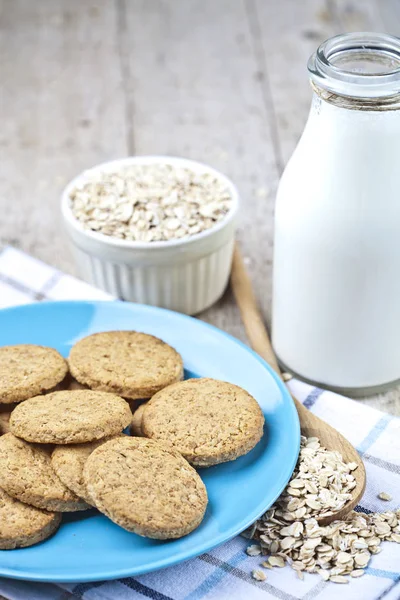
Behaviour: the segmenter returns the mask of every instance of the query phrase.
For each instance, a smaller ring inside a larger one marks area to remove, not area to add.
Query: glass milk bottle
[[[276,206],[272,336],[275,351],[283,367],[304,379],[341,392],[356,395],[373,393],[400,379],[400,39],[389,35],[370,33],[351,33],[337,36],[324,42],[309,60],[308,67],[313,93],[311,111],[302,136],[284,172],[278,190]]]

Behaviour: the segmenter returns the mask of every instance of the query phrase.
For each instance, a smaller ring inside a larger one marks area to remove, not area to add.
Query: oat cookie
[[[82,444],[59,445],[53,451],[51,457],[51,463],[54,470],[62,482],[79,497],[84,499],[89,504],[93,503],[87,492],[83,477],[83,470],[87,459],[94,450],[111,438],[104,438],[104,439]]]
[[[143,437],[143,433],[141,427],[142,420],[144,409],[145,411],[146,403],[144,403],[139,406],[136,410],[133,415],[132,422],[131,420],[130,432],[132,436],[136,436]]]
[[[55,532],[60,524],[62,516],[58,513],[44,511],[21,502],[13,498],[0,488],[0,550],[7,550],[30,546],[40,542],[47,538]]]
[[[84,477],[88,491],[98,509],[120,526],[139,535],[157,539],[179,538],[191,532],[202,522],[207,504],[207,494],[205,486],[197,473],[180,454],[166,445],[142,438],[136,438],[125,436],[107,442],[95,450],[88,458],[84,468]]]
[[[30,444],[16,437],[11,432],[0,437],[0,487],[6,491],[11,497],[41,509],[58,512],[70,512],[88,509],[88,505],[66,487],[57,476],[51,465],[50,450],[42,446]]]
[[[208,466],[232,460],[249,452],[261,439],[263,431],[264,417],[256,400],[242,388],[232,384],[207,378],[202,379],[192,379],[172,385],[156,394],[147,405],[142,418],[141,429],[144,435],[155,440],[167,441],[192,464],[198,466]]]
[[[52,389],[62,381],[68,372],[68,367],[66,361],[55,349],[41,346],[26,344],[0,347],[0,402],[4,404],[19,402],[46,392]]]
[[[70,391],[66,390],[32,398],[17,406],[12,413],[10,420],[10,429],[12,433],[30,442],[57,444],[84,443],[119,433],[130,424],[132,416],[129,405],[124,399],[112,394],[87,390],[80,390]]]
[[[161,340],[153,336],[133,331],[111,331],[91,335],[79,341],[71,350],[69,358],[69,364],[71,373],[79,382],[88,386],[92,389],[111,392],[115,393],[127,399],[148,399],[158,391],[171,384],[182,379],[183,373],[183,365],[181,356],[170,346]]]

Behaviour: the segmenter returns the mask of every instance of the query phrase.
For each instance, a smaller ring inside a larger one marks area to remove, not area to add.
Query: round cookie
[[[182,456],[166,445],[142,438],[135,438],[125,436],[107,442],[95,450],[87,459],[84,469],[84,477],[88,491],[98,509],[123,528],[139,535],[157,539],[169,539],[182,537],[195,529],[203,519],[207,504],[207,494],[205,486],[197,473]]]
[[[264,416],[256,400],[242,388],[232,384],[208,378],[192,379],[172,385],[156,394],[147,405],[142,417],[141,430],[145,436],[155,440],[168,442],[193,465],[205,467],[232,460],[251,451],[262,437],[263,432]]]
[[[131,420],[130,432],[132,436],[136,436],[143,437],[143,433],[141,427],[142,419],[143,415],[146,405],[146,403],[144,403],[139,406],[136,410],[133,415],[132,422]]]
[[[51,457],[51,463],[54,470],[61,481],[78,496],[84,499],[88,504],[92,504],[92,500],[87,492],[86,486],[83,477],[83,470],[87,459],[92,452],[98,447],[110,439],[109,437],[98,441],[82,444],[73,444],[61,446],[57,446],[53,451]]]
[[[183,373],[183,364],[181,356],[170,346],[161,340],[153,336],[133,331],[110,331],[91,335],[76,343],[71,350],[69,358],[69,365],[72,375],[81,383],[86,385],[92,389],[111,392],[115,393],[128,399],[148,399],[158,391],[169,385],[182,379]]]
[[[73,512],[87,509],[88,505],[65,486],[57,476],[51,465],[50,449],[30,444],[16,437],[11,432],[0,437],[0,487],[12,497],[25,503],[46,510],[58,512]]]
[[[4,404],[19,402],[46,392],[56,387],[64,378],[68,371],[67,362],[55,349],[41,346],[26,344],[0,347],[0,402]]]
[[[128,403],[120,397],[109,393],[86,390],[79,390],[71,391],[65,390],[29,399],[16,407],[12,413],[10,420],[10,431],[16,435],[30,442],[57,444],[85,443],[120,433],[130,424],[132,414]]]
[[[58,513],[47,512],[23,503],[13,498],[0,488],[0,550],[7,550],[31,546],[44,540],[52,535],[57,529],[61,522],[61,515]]]

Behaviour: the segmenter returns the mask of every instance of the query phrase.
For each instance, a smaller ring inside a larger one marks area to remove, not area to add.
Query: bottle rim
[[[400,38],[389,34],[370,32],[354,32],[356,33],[341,34],[324,41],[312,55],[308,62],[308,70],[312,82],[319,87],[338,95],[356,98],[382,98],[400,95]]]

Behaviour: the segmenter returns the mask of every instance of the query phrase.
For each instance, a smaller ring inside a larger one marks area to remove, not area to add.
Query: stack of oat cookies
[[[234,459],[249,452],[262,437],[264,420],[259,404],[244,390],[231,384],[210,379],[183,380],[183,362],[181,356],[170,346],[156,337],[132,331],[111,331],[92,335],[74,344],[67,362],[55,349],[31,345],[0,347],[0,550],[32,545],[47,538],[59,527],[62,512],[80,511],[95,507],[123,528],[143,536],[159,539],[178,538],[191,532],[202,522],[207,506],[207,491],[195,467],[206,467]],[[130,435],[123,434],[130,424]]]

